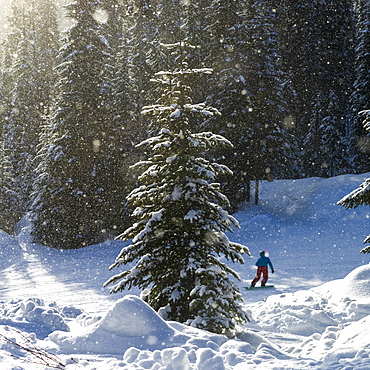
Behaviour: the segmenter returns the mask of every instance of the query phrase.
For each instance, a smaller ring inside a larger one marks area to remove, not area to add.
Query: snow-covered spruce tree
[[[346,173],[349,167],[348,158],[347,147],[345,139],[341,134],[338,128],[340,126],[337,121],[340,119],[335,113],[337,112],[338,104],[335,93],[333,91],[329,96],[329,100],[327,108],[327,113],[322,122],[324,127],[322,140],[323,148],[325,148],[325,154],[322,169],[321,177],[331,177]]]
[[[221,184],[223,193],[229,198],[234,211],[241,202],[250,200],[250,183],[252,174],[246,168],[247,164],[251,162],[252,154],[250,148],[250,138],[253,131],[251,126],[250,115],[252,108],[250,85],[248,78],[248,72],[252,69],[246,54],[246,50],[251,50],[249,43],[249,35],[247,23],[240,14],[239,3],[233,0],[229,2],[225,0],[213,0],[207,10],[206,17],[209,25],[207,29],[209,33],[207,49],[209,54],[207,56],[215,73],[209,79],[212,88],[206,101],[220,110],[222,117],[216,121],[208,120],[207,125],[213,131],[224,136],[233,143],[234,147],[225,148],[219,153],[215,153],[216,157],[224,157],[224,162],[232,171],[232,175],[228,174],[220,177]]]
[[[247,61],[247,72],[244,76],[250,86],[248,92],[252,104],[247,107],[251,109],[246,116],[250,130],[248,144],[250,157],[246,161],[250,163],[243,170],[251,173],[257,185],[260,180],[271,180],[277,178],[290,178],[295,176],[294,165],[296,158],[293,152],[293,138],[288,126],[284,124],[284,118],[288,115],[286,97],[286,92],[290,90],[290,75],[284,69],[281,63],[281,47],[279,35],[277,31],[277,19],[276,10],[269,0],[251,0],[243,13],[246,20],[249,36],[247,45],[243,45],[243,39],[238,39],[238,49],[243,51]],[[258,203],[258,191],[255,195],[255,202]],[[252,66],[248,72],[248,63]]]
[[[148,159],[137,163],[134,168],[142,170],[139,180],[141,185],[129,195],[128,200],[136,208],[133,214],[138,221],[117,238],[124,240],[133,239],[130,245],[122,249],[111,269],[136,261],[134,266],[110,278],[104,285],[115,284],[110,292],[116,292],[136,286],[144,290],[142,296],[155,310],[165,309],[167,318],[218,333],[234,330],[236,324],[248,320],[239,303],[242,299],[238,288],[228,275],[238,278],[238,274],[220,260],[220,255],[233,262],[244,263],[241,253],[250,253],[247,247],[229,241],[224,232],[239,224],[222,207],[228,205],[228,200],[219,190],[219,185],[213,182],[216,175],[228,173],[229,169],[225,166],[207,161],[203,154],[212,148],[232,145],[224,137],[209,132],[193,133],[191,129],[199,119],[220,114],[217,110],[204,104],[193,104],[190,97],[191,90],[186,81],[198,74],[211,73],[210,69],[191,69],[184,60],[176,70],[158,72],[154,80],[163,87],[163,94],[158,104],[144,107],[143,114],[151,116],[154,130],[158,134],[138,144],[152,153]]]
[[[55,6],[48,0],[39,0],[41,1],[28,3],[12,2],[12,16],[9,20],[10,31],[4,38],[5,56],[1,80],[2,90],[4,94],[1,99],[2,114],[2,150],[1,163],[2,167],[0,199],[1,199],[0,216],[2,228],[11,234],[17,222],[27,210],[34,177],[34,171],[37,166],[36,152],[39,141],[39,137],[44,118],[49,108],[54,82],[54,74],[53,69],[57,48],[58,31]]]
[[[1,130],[0,153],[0,229],[5,231],[8,233],[13,233],[15,224],[19,221],[19,215],[14,206],[17,204],[16,200],[17,198],[15,192],[10,189],[13,176],[5,149],[6,136],[5,135],[5,127],[8,123],[11,110],[11,93],[13,86],[13,82],[11,70],[12,62],[12,57],[15,53],[15,46],[13,41],[17,38],[16,37],[13,32],[9,32],[2,46],[0,76],[0,126]]]
[[[347,195],[342,198],[338,203],[340,205],[347,209],[351,208],[355,208],[361,205],[370,205],[370,178],[368,178],[356,189]],[[366,131],[370,132],[370,111],[364,111],[360,113],[365,116],[364,127]],[[370,253],[370,246],[369,246],[361,250],[361,253]],[[364,245],[370,243],[370,235],[368,235],[364,241]]]
[[[120,155],[119,143],[121,139],[118,128],[114,127],[113,111],[110,102],[111,84],[109,80],[112,76],[109,65],[111,49],[104,34],[105,27],[99,22],[96,16],[103,6],[101,1],[79,0],[68,5],[68,15],[75,23],[67,32],[59,57],[61,64],[56,68],[59,80],[56,93],[55,106],[50,119],[50,132],[44,135],[50,140],[46,150],[42,150],[42,160],[39,175],[35,182],[31,214],[33,225],[32,233],[35,241],[52,247],[63,248],[78,248],[103,241],[116,234],[115,227],[122,223],[124,175],[116,166],[117,162],[111,160],[113,155]]]
[[[10,71],[12,78],[12,89],[10,93],[8,118],[3,128],[4,152],[8,162],[8,169],[11,176],[7,177],[10,181],[7,185],[16,195],[15,202],[11,207],[19,220],[26,211],[33,180],[34,160],[38,143],[39,128],[42,120],[39,105],[39,98],[37,60],[35,51],[36,31],[32,20],[36,14],[33,9],[12,6],[13,13],[12,26],[15,30],[13,31],[12,38],[15,43],[15,50]]]

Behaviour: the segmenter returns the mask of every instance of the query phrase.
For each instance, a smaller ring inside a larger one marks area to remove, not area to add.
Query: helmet
[[[260,254],[260,256],[265,255],[265,251],[261,251]]]

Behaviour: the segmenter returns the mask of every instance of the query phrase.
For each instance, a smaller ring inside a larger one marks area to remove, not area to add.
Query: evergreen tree
[[[160,42],[168,44],[177,42],[177,41],[182,39],[182,33],[181,29],[183,24],[183,6],[181,0],[157,0],[158,24],[158,35]]]
[[[135,0],[133,10],[129,20],[129,26],[127,46],[129,52],[130,60],[129,71],[130,69],[133,81],[133,99],[136,106],[135,113],[135,118],[139,125],[145,126],[144,119],[140,113],[142,106],[146,105],[151,98],[155,96],[154,89],[150,81],[156,71],[165,67],[164,59],[161,51],[158,47],[159,43],[158,34],[158,25],[157,2],[152,0]]]
[[[124,7],[119,0],[102,0],[102,9],[106,14],[106,19],[103,19],[106,27],[107,27],[107,37],[109,44],[113,50],[118,50],[121,40],[123,36],[123,11]]]
[[[339,126],[334,129],[344,138],[346,134],[346,121],[349,111],[349,106],[348,102],[352,87],[354,58],[353,49],[353,41],[352,0],[338,2],[334,0],[317,0],[309,2],[300,0],[294,2],[287,0],[278,8],[280,23],[279,27],[282,45],[282,59],[286,70],[290,70],[292,78],[292,86],[295,93],[288,102],[288,110],[295,125],[297,135],[301,142],[300,147],[304,148],[303,144],[310,128],[310,124],[315,108],[316,96],[321,95],[327,97],[333,92],[338,102],[336,112],[332,112],[335,116],[335,123]],[[312,169],[303,168],[301,174],[302,176]],[[307,163],[312,163],[313,159],[309,161],[303,161]]]
[[[226,148],[220,154],[224,159],[226,165],[232,170],[232,174],[226,174],[221,178],[222,190],[231,200],[233,209],[242,201],[249,201],[251,174],[245,169],[251,155],[249,149],[251,129],[247,122],[252,108],[250,85],[248,78],[249,67],[246,55],[249,49],[249,36],[248,27],[244,18],[239,15],[236,2],[213,1],[207,15],[209,25],[208,29],[210,42],[208,49],[210,53],[208,57],[215,72],[211,81],[212,90],[208,101],[219,109],[223,116],[215,122],[208,120],[212,130],[224,136],[233,143],[234,147]]]
[[[22,3],[12,2],[12,17],[10,21],[10,33],[5,37],[6,58],[4,62],[4,66],[2,83],[3,87],[2,136],[2,187],[1,202],[5,209],[1,212],[4,222],[3,229],[13,233],[15,225],[27,210],[34,177],[34,171],[37,166],[36,154],[39,141],[39,137],[44,118],[47,113],[50,103],[54,81],[53,76],[53,71],[58,35],[55,6],[49,1],[44,0],[40,2]]]
[[[210,44],[210,36],[208,31],[209,21],[206,16],[212,0],[191,0],[193,1],[184,2],[184,7],[183,11],[184,23],[181,29],[183,39],[187,40],[188,43],[196,47],[190,50],[189,51],[188,59],[189,61],[189,67],[194,68],[203,67],[210,64],[208,47]],[[197,76],[196,80],[191,83],[193,101],[205,101],[209,92],[209,76],[205,75],[203,76]]]
[[[204,157],[204,153],[212,148],[232,144],[221,136],[208,132],[194,133],[191,129],[199,117],[207,118],[219,114],[217,110],[204,104],[193,104],[190,96],[191,92],[187,80],[198,74],[210,73],[209,69],[190,69],[185,60],[179,60],[179,67],[172,71],[158,72],[154,80],[163,87],[163,93],[157,105],[143,107],[143,114],[152,116],[157,135],[143,141],[139,146],[150,150],[151,155],[145,160],[137,163],[135,167],[142,170],[139,180],[141,185],[129,195],[128,200],[136,208],[134,212],[137,222],[118,237],[124,240],[132,239],[131,245],[122,249],[111,269],[136,261],[135,265],[108,280],[104,286],[115,283],[111,291],[116,292],[135,286],[148,289],[143,292],[143,298],[156,310],[165,308],[168,319],[184,322],[190,325],[220,333],[232,330],[236,324],[247,320],[247,316],[242,310],[238,302],[242,300],[239,290],[228,275],[238,278],[237,274],[218,258],[221,254],[229,261],[244,263],[240,253],[250,253],[246,247],[229,241],[225,234],[233,226],[238,226],[237,221],[221,207],[227,205],[227,199],[219,190],[218,184],[214,183],[215,175],[229,172],[228,167],[207,161]]]
[[[109,99],[111,88],[109,77],[110,48],[102,30],[106,28],[97,20],[96,12],[102,9],[102,5],[99,1],[79,0],[68,6],[68,15],[76,22],[68,31],[59,57],[61,63],[58,67],[59,79],[57,95],[49,132],[50,144],[43,154],[41,168],[44,172],[40,173],[35,185],[35,192],[32,205],[33,236],[36,241],[53,247],[64,248],[77,248],[103,241],[115,234],[115,230],[123,212],[122,188],[124,183],[124,174],[115,167],[118,158],[112,162],[112,156],[117,154],[118,142],[121,138],[117,135]]]
[[[223,114],[216,131],[235,143],[235,148],[221,154],[225,157],[225,162],[233,172],[233,176],[227,176],[222,182],[226,195],[232,195],[234,210],[240,202],[250,200],[250,181],[271,180],[277,176],[281,176],[288,167],[289,135],[283,125],[283,119],[286,114],[286,106],[283,93],[285,79],[279,61],[279,42],[274,28],[275,16],[272,8],[265,2],[253,0],[249,2],[244,15],[240,14],[241,9],[237,1],[229,2],[222,0],[214,0],[209,16],[213,21],[208,30],[214,37],[211,58],[216,73],[212,83],[213,89],[210,100]]]
[[[13,233],[15,225],[19,219],[19,215],[14,207],[16,203],[16,193],[10,189],[11,184],[12,174],[10,170],[9,161],[5,148],[6,139],[5,134],[6,130],[5,129],[8,122],[11,109],[11,93],[13,86],[13,82],[11,70],[12,62],[12,56],[15,55],[15,51],[14,44],[10,41],[15,39],[14,31],[8,33],[7,37],[3,40],[2,45],[0,77],[0,127],[1,131],[0,152],[0,201],[0,229],[9,233]]]
[[[111,187],[111,192],[112,198],[109,203],[112,208],[110,212],[116,219],[113,224],[123,224],[117,216],[120,216],[125,226],[129,226],[131,219],[129,215],[131,212],[127,205],[126,198],[127,194],[133,190],[136,184],[136,179],[128,168],[138,160],[138,151],[134,143],[142,140],[145,136],[145,131],[144,126],[138,118],[136,113],[137,109],[136,103],[132,97],[137,93],[130,71],[130,55],[128,49],[126,38],[122,36],[116,52],[116,59],[112,62],[114,73],[112,80],[111,93],[108,98],[110,102],[111,112],[109,113],[112,117],[114,137],[111,143],[109,157],[109,165],[111,173],[109,177],[118,181],[115,185],[112,181],[107,182],[107,186]],[[122,204],[125,205],[122,214]]]
[[[362,118],[358,113],[369,108],[370,96],[370,81],[369,77],[370,63],[370,56],[369,52],[370,44],[370,2],[367,0],[358,0],[356,12],[357,16],[356,33],[356,66],[355,71],[356,77],[351,101],[352,105],[352,115],[349,130],[349,147],[350,159],[352,163],[352,170],[357,173],[365,172],[370,170],[368,158],[370,147],[370,139],[369,134],[364,128],[362,124]]]
[[[339,118],[336,114],[338,111],[338,99],[333,91],[327,98],[320,93],[316,100],[313,110],[308,133],[305,139],[303,151],[303,158],[306,162],[304,166],[306,177],[313,177],[318,176],[325,177],[330,177],[345,173],[348,168],[347,154],[343,136],[340,133],[338,128],[340,125],[336,122]]]
[[[209,21],[206,16],[211,0],[195,0],[184,3],[183,8],[183,13],[184,23],[181,29],[183,38],[196,47],[188,52],[191,54],[188,56],[190,65],[193,66],[204,66],[207,62],[207,44],[209,36],[207,29]]]
[[[290,84],[290,75],[284,71],[281,61],[281,48],[279,35],[277,31],[277,23],[276,10],[269,1],[261,0],[251,0],[245,12],[245,16],[249,29],[249,51],[247,55],[250,71],[247,77],[250,87],[251,100],[252,104],[249,116],[249,125],[253,131],[250,144],[253,155],[250,161],[249,169],[255,180],[271,180],[271,178],[279,178],[294,177],[294,171],[291,166],[293,162],[292,148],[293,140],[289,131],[289,126],[284,125],[284,119],[289,113],[287,109],[286,94]]]
[[[370,205],[370,178],[368,178],[356,189],[349,194],[342,198],[338,203],[340,205],[347,209],[351,208],[355,208],[361,205]],[[361,114],[365,116],[364,127],[367,132],[370,132],[370,111],[363,111]],[[361,250],[361,253],[370,253],[370,245]],[[366,244],[370,243],[370,234],[364,241],[365,245]]]
[[[346,0],[339,2],[335,0],[327,0],[327,5],[325,13],[326,22],[324,22],[326,26],[323,32],[327,42],[327,50],[325,62],[328,69],[328,77],[326,83],[324,82],[327,91],[326,96],[332,96],[335,100],[331,109],[331,113],[336,122],[336,129],[343,139],[347,133],[346,123],[350,110],[349,102],[353,88],[353,83],[355,76],[353,66],[355,63],[355,21],[354,4],[353,0]]]
[[[59,40],[60,36],[58,28],[57,13],[57,9],[55,3],[51,0],[39,0],[36,2],[32,2],[35,18],[33,22],[35,31],[35,37],[34,52],[37,63],[37,79],[35,82],[38,95],[38,109],[41,115],[45,117],[49,114],[54,94],[54,87],[56,83],[56,77],[54,71],[59,48]]]
[[[36,42],[36,32],[33,21],[36,14],[33,8],[18,7],[13,4],[13,14],[12,25],[15,29],[10,37],[14,45],[14,56],[11,62],[10,72],[12,76],[12,86],[9,92],[8,117],[3,129],[4,154],[7,165],[7,178],[8,182],[5,186],[12,191],[12,199],[13,203],[11,209],[14,216],[12,220],[16,223],[26,211],[33,181],[34,161],[38,140],[39,127],[42,121],[39,103],[39,97],[37,63],[35,50]]]

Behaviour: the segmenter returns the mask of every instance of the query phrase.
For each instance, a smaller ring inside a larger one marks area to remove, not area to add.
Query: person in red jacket
[[[260,279],[262,274],[262,278],[261,287],[265,286],[267,281],[268,281],[268,267],[269,265],[271,269],[271,273],[274,273],[274,269],[272,264],[270,258],[266,257],[265,255],[265,251],[260,251],[260,256],[255,265],[257,266],[257,272],[256,276],[252,282],[251,283],[251,288],[252,286],[253,288]]]

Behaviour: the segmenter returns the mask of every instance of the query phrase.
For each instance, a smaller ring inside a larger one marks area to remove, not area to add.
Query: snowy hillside
[[[369,174],[359,175],[348,175],[327,179],[315,178],[299,180],[287,180],[261,184],[260,206],[246,205],[244,210],[236,214],[242,228],[229,237],[234,241],[243,243],[251,249],[252,257],[246,257],[244,266],[233,265],[243,279],[239,284],[252,322],[239,330],[238,339],[232,339],[184,326],[178,323],[163,321],[154,311],[138,298],[139,290],[112,295],[101,285],[112,275],[108,268],[124,243],[111,242],[78,250],[55,250],[30,243],[27,222],[20,223],[17,238],[0,231],[0,357],[1,369],[7,370],[64,368],[70,370],[83,368],[87,370],[140,369],[210,369],[214,370],[229,369],[370,369],[370,255],[359,254],[365,238],[370,232],[370,208],[365,206],[350,210],[337,206],[336,202],[358,186]],[[277,272],[269,277],[274,289],[247,292],[243,287],[249,285],[254,275],[254,264],[260,250],[267,250]],[[33,354],[35,349],[48,351],[38,360]],[[48,364],[42,362],[50,352],[56,356],[49,355]]]

